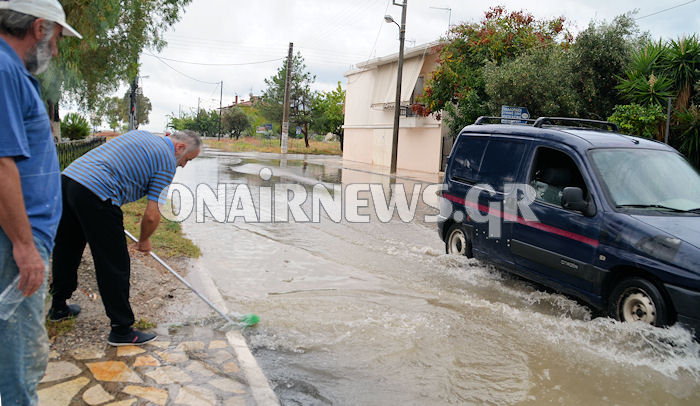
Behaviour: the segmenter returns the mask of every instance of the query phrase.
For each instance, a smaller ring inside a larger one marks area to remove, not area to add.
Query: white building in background
[[[391,162],[392,138],[398,64],[398,53],[358,64],[357,68],[346,73],[347,82],[345,108],[344,139],[343,159],[375,165],[389,167]],[[439,43],[435,42],[405,50],[402,78],[401,110],[397,156],[397,168],[432,173],[436,173],[443,170],[444,157],[452,146],[452,140],[448,138],[443,149],[444,125],[432,116],[422,117],[412,112],[411,106],[422,92],[425,83],[437,66],[438,48]]]

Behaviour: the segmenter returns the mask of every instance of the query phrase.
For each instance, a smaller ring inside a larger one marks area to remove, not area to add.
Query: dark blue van
[[[600,312],[621,321],[641,321],[657,326],[667,326],[678,322],[695,331],[697,339],[700,329],[700,175],[677,151],[663,143],[620,134],[614,124],[589,120],[543,117],[530,124],[486,124],[490,118],[483,117],[461,131],[448,159],[443,186],[438,231],[449,253],[475,257],[540,284],[582,300]]]

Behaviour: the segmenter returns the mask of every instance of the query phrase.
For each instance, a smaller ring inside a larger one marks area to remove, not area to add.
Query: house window
[[[411,105],[417,103],[417,99],[421,96],[422,96],[424,88],[424,78],[423,76],[419,76],[416,81],[416,83],[411,97],[410,102]]]
[[[413,111],[412,106],[417,103],[418,103],[417,99],[423,94],[424,80],[423,76],[419,76],[416,81],[416,83],[410,98],[409,105],[407,106],[402,106],[402,115],[405,111],[405,117],[412,117],[418,115]]]

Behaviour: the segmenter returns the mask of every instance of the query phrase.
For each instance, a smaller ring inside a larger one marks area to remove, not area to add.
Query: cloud
[[[217,85],[202,82],[217,83],[223,81],[223,105],[230,104],[236,94],[247,99],[250,92],[259,95],[265,88],[264,79],[275,75],[287,53],[288,43],[293,41],[295,52],[301,52],[309,71],[318,77],[313,89],[326,90],[334,89],[338,81],[345,83],[344,73],[354,65],[370,58],[396,53],[398,49],[398,26],[384,22],[383,16],[388,13],[400,22],[401,8],[391,4],[391,0],[266,0],[242,2],[226,0],[194,0],[187,8],[183,18],[164,36],[169,45],[157,55],[164,58],[200,63],[199,65],[164,60],[169,66],[144,52],[141,58],[141,74],[150,76],[143,80],[144,93],[152,102],[151,124],[143,127],[162,132],[167,122],[167,114],[190,109],[195,110],[199,98],[201,105],[207,108],[218,107],[219,89]],[[485,9],[502,3],[509,10],[525,9],[539,18],[567,17],[575,33],[586,28],[592,19],[610,21],[616,16],[637,8],[641,17],[684,2],[670,4],[647,0],[614,2],[599,0],[584,2],[572,0],[542,0],[524,5],[520,0],[469,2],[462,0],[411,0],[408,5],[406,32],[407,46],[424,44],[438,39],[446,33],[449,17],[453,24],[466,21],[474,22],[482,19]],[[675,38],[700,26],[700,3],[696,2],[637,21],[642,30],[651,32],[653,37]],[[245,65],[218,66],[205,64],[237,64],[271,60],[276,61]],[[450,8],[450,11],[430,7]]]

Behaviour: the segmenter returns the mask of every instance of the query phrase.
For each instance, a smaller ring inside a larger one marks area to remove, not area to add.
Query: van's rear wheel
[[[471,241],[465,227],[461,224],[454,224],[449,229],[445,243],[446,253],[449,254],[463,255],[472,258],[472,248]]]
[[[626,279],[619,283],[612,292],[609,301],[609,312],[610,316],[620,321],[641,321],[659,327],[667,325],[669,321],[669,312],[665,301],[662,294],[655,285],[643,278],[634,277]]]

